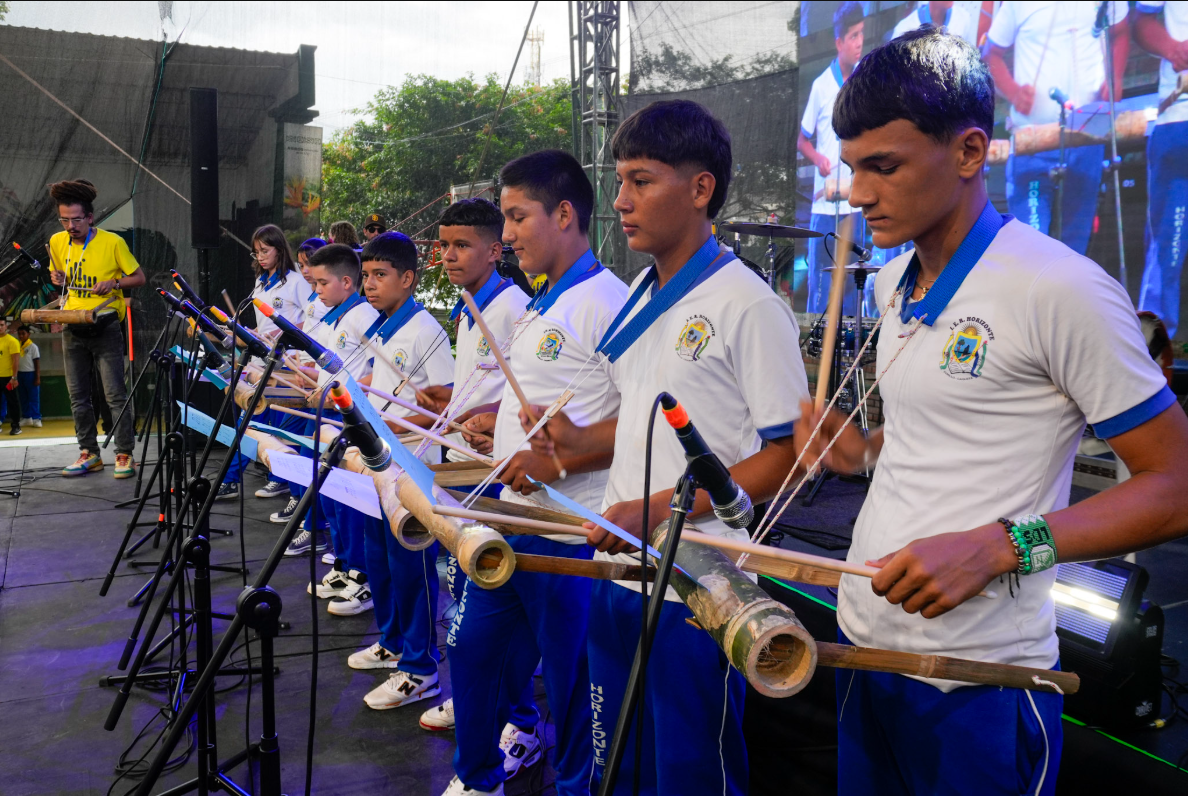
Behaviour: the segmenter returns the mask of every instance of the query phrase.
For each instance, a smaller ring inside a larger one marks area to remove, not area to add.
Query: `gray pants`
[[[114,418],[120,415],[128,398],[124,378],[124,336],[120,324],[112,323],[93,338],[76,335],[68,329],[63,335],[65,373],[79,449],[98,454],[96,418],[92,398],[94,389],[101,388]],[[132,415],[127,413],[114,430],[115,453],[132,453],[134,446]],[[93,384],[93,372],[99,376],[100,384]]]

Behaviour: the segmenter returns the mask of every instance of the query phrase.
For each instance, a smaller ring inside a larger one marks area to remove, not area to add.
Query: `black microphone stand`
[[[1059,159],[1058,164],[1049,170],[1049,175],[1055,186],[1049,231],[1049,236],[1060,241],[1063,231],[1063,206],[1064,184],[1067,171],[1066,152],[1066,133],[1068,124],[1067,113],[1065,102],[1057,100],[1060,106],[1059,127]]]
[[[634,660],[627,682],[607,760],[598,792],[599,796],[608,796],[613,793],[631,725],[642,696],[640,681],[644,674],[644,662],[648,658],[658,625],[675,559],[676,552],[688,513],[693,508],[698,483],[688,466],[677,483],[671,503],[672,518],[659,565],[656,570],[646,620],[643,624]],[[642,541],[646,546],[649,536],[645,530]],[[646,563],[646,553],[641,550],[641,563]]]

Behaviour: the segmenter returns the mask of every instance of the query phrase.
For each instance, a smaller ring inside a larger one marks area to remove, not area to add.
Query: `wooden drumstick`
[[[838,327],[844,295],[846,271],[844,265],[844,258],[849,251],[852,238],[853,215],[850,215],[842,222],[834,251],[834,266],[827,308],[825,325],[817,374],[814,408],[819,412],[824,409],[827,400],[828,386],[832,368]]]
[[[462,297],[473,318],[488,342],[490,350],[529,418],[533,427],[540,421],[532,411],[531,406],[514,375],[498,344],[482,316],[477,305],[469,291],[463,290]],[[554,465],[557,469],[561,479],[565,479],[567,472],[554,449],[552,457]]]
[[[229,310],[230,316],[234,318],[236,315],[236,308],[226,289],[222,289],[222,295]]]
[[[373,394],[386,401],[433,420],[444,420],[450,428],[455,431],[464,432],[488,440],[493,438],[489,435],[470,431],[460,424],[455,422],[413,403],[405,401],[391,394],[367,385],[360,385],[365,392]]]

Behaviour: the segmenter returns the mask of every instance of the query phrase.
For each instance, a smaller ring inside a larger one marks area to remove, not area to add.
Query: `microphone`
[[[201,310],[206,310],[206,303],[204,302],[176,269],[171,269],[170,273],[175,285],[186,297],[193,305]]]
[[[1073,107],[1067,95],[1057,87],[1052,87],[1049,91],[1049,97],[1063,107],[1071,111]]]
[[[158,287],[158,292],[167,303],[176,311],[197,321],[207,333],[214,335],[222,346],[229,349],[233,347],[233,340],[230,334],[219,328],[211,319],[201,312],[188,301],[182,301],[165,290]]]
[[[361,460],[370,470],[383,471],[389,467],[391,460],[391,450],[389,445],[376,434],[370,422],[362,415],[354,404],[351,394],[336,382],[331,389],[331,400],[341,415],[344,428],[344,433],[351,444],[359,448]]]
[[[19,255],[26,259],[34,269],[40,269],[41,265],[37,259],[33,257],[14,240],[11,245],[15,248]]]
[[[1107,18],[1107,14],[1110,4],[1109,2],[1103,2],[1099,4],[1092,34],[1094,38],[1099,38],[1106,29],[1111,26]]]
[[[282,336],[288,339],[292,346],[301,350],[314,360],[318,367],[332,375],[338,373],[343,367],[343,362],[339,357],[316,341],[274,310],[271,306],[259,299],[252,299],[258,310],[282,330]]]
[[[196,327],[196,322],[191,318],[189,320],[194,333],[205,353],[205,366],[215,371],[225,381],[231,384],[233,374],[230,366],[224,359],[206,333]]]
[[[271,349],[265,342],[233,320],[217,307],[212,306],[208,308],[219,322],[227,326],[235,337],[239,338],[246,346],[252,355],[262,358],[271,356]]]
[[[850,240],[849,247],[851,252],[858,256],[860,262],[868,262],[872,257],[871,249],[865,248]],[[835,239],[835,244],[841,241],[841,237],[831,233]]]
[[[663,413],[669,424],[673,427],[684,450],[689,468],[701,487],[708,492],[715,515],[728,526],[737,530],[745,530],[754,518],[754,511],[749,495],[736,484],[727,469],[708,447],[690,420],[683,406],[673,396],[663,391],[659,396]]]

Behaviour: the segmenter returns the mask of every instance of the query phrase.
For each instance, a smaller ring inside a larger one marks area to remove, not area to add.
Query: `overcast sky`
[[[352,122],[351,109],[364,106],[382,86],[398,85],[407,74],[425,73],[450,80],[471,73],[477,78],[493,72],[505,81],[532,8],[532,2],[176,2],[172,3],[140,2],[52,3],[14,0],[4,24],[159,40],[162,34],[192,44],[294,53],[300,44],[316,44],[317,104],[320,115],[312,124],[326,127],[326,136]],[[544,32],[541,59],[542,81],[570,77],[567,2],[540,2],[531,26]],[[523,82],[531,49],[527,44],[516,72],[515,83]],[[622,32],[623,64],[629,62],[626,20]],[[160,8],[169,7],[169,17],[163,20]]]

